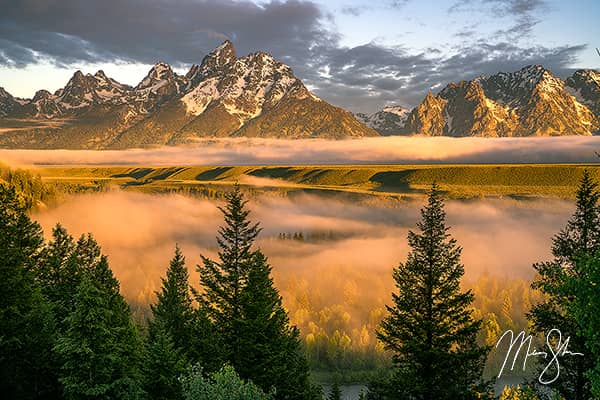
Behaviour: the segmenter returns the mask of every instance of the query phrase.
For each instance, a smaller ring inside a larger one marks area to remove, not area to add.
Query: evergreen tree
[[[553,260],[535,264],[533,266],[537,273],[532,288],[541,290],[546,296],[546,300],[532,307],[528,317],[534,329],[543,335],[555,328],[560,329],[563,337],[570,337],[569,350],[586,354],[585,336],[580,322],[569,310],[569,306],[578,296],[577,285],[571,285],[571,289],[567,289],[567,281],[577,278],[586,272],[577,270],[576,265],[579,260],[584,260],[600,250],[600,226],[598,186],[586,169],[583,174],[576,196],[576,211],[567,224],[554,238],[552,248]],[[551,386],[567,399],[583,400],[590,398],[590,383],[585,374],[593,368],[594,359],[590,357],[563,357],[559,377]]]
[[[217,239],[219,250],[219,261],[214,261],[202,255],[203,266],[198,266],[201,284],[205,291],[198,296],[199,305],[206,311],[207,315],[214,324],[226,346],[224,358],[230,360],[235,368],[239,363],[242,348],[240,342],[241,300],[242,290],[246,283],[249,269],[253,258],[252,245],[260,230],[257,223],[252,225],[248,218],[250,212],[244,207],[247,203],[237,185],[233,192],[226,194],[226,207],[219,207],[224,216],[225,225],[220,227]]]
[[[128,306],[118,291],[118,283],[105,263],[99,263],[98,268],[106,267],[104,272],[97,270],[95,275],[85,274],[77,288],[74,300],[74,310],[65,318],[65,332],[61,334],[54,349],[62,361],[60,380],[64,387],[64,394],[67,399],[95,398],[102,399],[136,399],[141,397],[141,379],[139,371],[141,349],[138,333],[131,319]],[[104,276],[105,280],[95,281],[96,276]],[[108,281],[113,281],[112,289],[107,286]]]
[[[308,364],[301,352],[301,347],[298,330],[290,325],[287,313],[283,307],[281,297],[274,285],[271,276],[271,268],[265,257],[260,251],[255,251],[248,273],[247,282],[242,290],[241,301],[240,341],[241,351],[237,368],[241,376],[251,380],[265,391],[275,390],[275,397],[279,399],[302,399],[311,398],[312,394],[309,382],[309,373]]]
[[[443,201],[435,183],[428,196],[428,203],[421,211],[422,220],[418,223],[419,233],[409,231],[408,240],[411,249],[405,263],[401,263],[392,273],[398,292],[393,294],[393,306],[387,306],[389,315],[382,321],[377,336],[393,354],[394,375],[386,397],[392,399],[463,399],[476,398],[478,390],[487,390],[482,383],[483,368],[488,348],[478,346],[476,338],[483,321],[474,319],[472,313],[473,294],[469,291],[461,292],[460,281],[464,273],[464,267],[460,261],[461,249],[450,235],[446,226]]]
[[[86,275],[92,279],[94,283],[100,288],[118,295],[119,293],[119,283],[113,274],[108,264],[108,259],[106,255],[102,254],[101,249],[91,233],[80,236],[76,244],[73,256],[80,270],[79,277]]]
[[[54,314],[58,316],[57,325],[59,332],[63,332],[63,323],[64,317],[72,312],[75,306],[74,300],[77,289],[85,274],[97,284],[102,286],[108,290],[118,292],[118,282],[114,277],[108,266],[107,257],[101,253],[101,249],[91,234],[82,235],[76,243],[63,226],[57,224],[53,230],[52,239],[43,250],[36,271],[36,275],[44,294],[52,304]]]
[[[194,310],[191,331],[191,337],[187,351],[189,361],[200,362],[203,368],[206,373],[211,373],[219,371],[223,365],[227,362],[226,351],[227,348],[223,341],[222,337],[213,323],[209,318],[207,310],[205,306],[201,305]]]
[[[170,330],[164,327],[160,323],[155,323],[153,329],[153,338],[147,342],[146,355],[143,366],[144,378],[144,387],[148,399],[155,400],[163,400],[178,399],[182,398],[181,382],[178,380],[186,371],[186,362],[180,348],[176,347],[170,333]]]
[[[297,329],[289,326],[288,316],[281,303],[281,298],[270,276],[271,268],[261,251],[251,249],[260,229],[258,225],[250,222],[245,200],[238,185],[234,191],[226,195],[226,206],[221,208],[226,224],[220,228],[217,240],[219,247],[219,262],[203,257],[203,266],[199,266],[200,280],[205,291],[198,296],[199,303],[218,333],[223,347],[222,355],[244,379],[250,379],[267,392],[274,388],[277,399],[311,398],[313,392],[308,380],[308,368],[305,358],[301,355]]]
[[[50,301],[53,312],[58,317],[56,322],[59,332],[63,329],[62,322],[65,316],[69,314],[73,308],[73,300],[75,292],[80,280],[81,266],[77,264],[74,256],[75,248],[75,243],[72,237],[68,233],[65,228],[58,223],[53,230],[52,235],[52,239],[45,247],[42,253],[41,260],[37,267],[36,274],[37,279],[46,298]]]
[[[144,365],[145,377],[145,389],[150,399],[168,399],[181,397],[181,390],[178,378],[184,371],[190,352],[190,343],[194,321],[194,313],[189,283],[189,276],[185,263],[185,259],[181,252],[180,248],[176,246],[175,253],[167,271],[166,278],[162,278],[162,288],[157,294],[157,303],[151,306],[153,318],[148,322],[149,334],[146,351],[146,361]]]
[[[191,336],[191,326],[193,322],[193,313],[192,300],[189,282],[189,274],[185,264],[185,258],[182,254],[179,246],[176,246],[175,253],[167,271],[166,278],[162,278],[162,286],[160,291],[156,293],[157,297],[157,301],[155,305],[151,305],[153,319],[149,321],[149,330],[150,340],[154,339],[156,329],[166,329],[173,341],[176,348],[184,352],[189,346]]]
[[[35,281],[34,273],[42,247],[43,239],[41,227],[26,215],[26,203],[17,194],[14,188],[0,183],[0,291],[2,300],[0,307],[0,393],[7,398],[31,399],[38,398],[57,398],[58,385],[53,369],[54,365],[51,358],[54,322],[50,307]]]
[[[567,293],[576,293],[568,307],[569,314],[573,316],[578,323],[585,343],[587,353],[583,354],[585,358],[589,359],[589,365],[586,371],[586,378],[589,379],[590,393],[590,398],[600,398],[600,340],[598,340],[598,332],[600,332],[600,313],[597,312],[600,308],[600,253],[596,253],[595,255],[583,258],[577,261],[574,267],[575,273],[570,275],[567,279],[562,290]]]

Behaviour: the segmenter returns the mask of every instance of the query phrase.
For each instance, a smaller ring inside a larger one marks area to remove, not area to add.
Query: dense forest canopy
[[[273,280],[269,261],[252,245],[260,230],[249,222],[244,192],[238,187],[234,192],[223,192],[225,224],[218,234],[218,259],[205,257],[197,273],[191,273],[181,249],[177,248],[159,290],[146,296],[124,299],[120,286],[93,235],[82,235],[77,241],[60,225],[55,227],[50,240],[44,240],[39,225],[29,218],[29,212],[52,203],[70,190],[46,184],[30,171],[1,167],[0,172],[3,226],[2,270],[9,308],[2,308],[2,356],[5,390],[18,398],[77,398],[94,393],[116,398],[161,398],[159,393],[168,393],[168,398],[211,398],[201,396],[232,396],[223,385],[239,385],[239,398],[319,398],[319,389],[308,381],[309,366],[314,380],[325,382],[371,382],[370,398],[383,398],[381,382],[392,369],[395,351],[376,336],[388,314],[389,298],[374,308],[358,306],[368,290],[348,281],[335,290],[341,294],[334,303],[320,303],[316,293],[301,281],[287,282],[283,300]],[[598,228],[597,185],[586,173],[577,192],[576,213],[554,240],[553,252],[556,257],[569,257],[569,267],[563,271],[564,261],[539,264],[533,288],[525,278],[503,279],[483,273],[474,280],[456,280],[459,289],[471,294],[470,304],[465,303],[473,318],[473,346],[491,347],[508,328],[516,332],[534,326],[551,328],[555,317],[549,318],[543,304],[549,304],[563,316],[582,322],[575,328],[568,328],[574,344],[590,355],[583,369],[574,364],[553,389],[565,398],[586,399],[597,391],[595,372],[597,346],[588,340],[597,323],[591,308],[597,298],[593,285],[597,278],[595,239],[581,239],[581,235],[594,238]],[[332,243],[339,239],[334,232],[287,231],[273,235],[272,240],[296,243]],[[484,377],[496,375],[504,354],[492,351],[488,355]],[[524,398],[538,389],[534,386],[504,391],[501,398]],[[574,251],[578,242],[593,244]],[[23,332],[30,332],[30,341],[22,341]],[[36,380],[33,386],[23,384],[28,378]],[[293,372],[287,379],[282,376],[283,371]],[[265,367],[256,368],[262,356]],[[585,391],[573,392],[573,387],[583,387]],[[246,242],[232,239],[240,234]],[[266,336],[254,336],[263,329]],[[586,384],[577,386],[571,378]],[[94,377],[85,375],[94,369]]]

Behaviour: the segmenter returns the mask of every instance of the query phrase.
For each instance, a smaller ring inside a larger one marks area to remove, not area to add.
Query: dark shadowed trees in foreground
[[[49,302],[45,299],[39,286],[36,281],[35,271],[40,259],[43,243],[42,230],[38,224],[30,220],[26,213],[26,203],[17,193],[14,187],[0,183],[0,292],[1,296],[0,317],[0,391],[3,397],[16,399],[57,398],[60,394],[60,387],[56,381],[55,364],[51,356],[54,339],[54,319]]]
[[[265,255],[254,245],[261,228],[250,221],[246,201],[239,187],[225,197],[224,222],[217,236],[218,259],[202,258],[199,291],[192,290],[183,254],[177,247],[151,309],[147,330],[136,326],[106,257],[90,233],[75,240],[60,224],[54,228],[51,239],[45,243],[40,226],[29,218],[27,211],[32,203],[9,184],[0,183],[0,394],[9,399],[225,399],[242,400],[315,399],[323,397],[310,383],[307,363],[300,345],[298,330],[292,326],[272,278],[272,270]],[[482,369],[488,349],[475,341],[483,323],[472,315],[473,294],[459,287],[465,269],[460,261],[461,251],[446,225],[443,199],[434,185],[415,231],[409,232],[408,243],[411,248],[406,261],[393,270],[397,291],[377,334],[393,357],[393,366],[370,385],[369,399],[459,399],[490,398],[489,386],[482,380]],[[575,214],[553,241],[553,260],[534,265],[538,274],[532,287],[543,292],[546,300],[533,306],[529,316],[534,328],[540,332],[559,327],[565,336],[572,336],[569,350],[584,352],[585,359],[561,357],[561,377],[553,387],[567,400],[600,398],[600,313],[600,223],[597,185],[585,173],[578,191]],[[504,390],[502,397],[508,399],[544,398],[532,386]],[[501,316],[510,327],[512,302],[505,296]]]

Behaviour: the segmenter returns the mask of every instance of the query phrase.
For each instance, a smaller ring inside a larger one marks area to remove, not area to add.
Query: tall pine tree
[[[59,388],[54,371],[55,365],[50,355],[53,343],[54,321],[50,307],[35,280],[34,272],[39,261],[43,240],[41,228],[37,223],[31,221],[26,212],[26,203],[17,193],[13,187],[0,183],[0,291],[1,295],[0,316],[0,393],[7,398],[31,399],[46,398],[57,398]]]
[[[168,328],[162,326],[162,322],[154,323],[153,336],[148,341],[146,345],[146,356],[143,363],[144,383],[144,389],[149,400],[162,400],[179,399],[183,397],[181,383],[179,379],[186,371],[187,363],[181,349],[176,346]]]
[[[147,340],[146,353],[146,359],[144,364],[145,378],[145,388],[150,399],[168,399],[181,397],[181,387],[178,377],[185,372],[187,362],[190,358],[192,334],[194,322],[194,312],[189,282],[189,274],[185,264],[185,258],[182,254],[180,248],[176,246],[174,257],[171,261],[165,278],[162,278],[162,288],[157,294],[157,304],[151,305],[152,317],[148,324],[149,335]]]
[[[393,306],[386,306],[389,314],[382,322],[377,336],[393,354],[394,376],[387,390],[386,399],[415,399],[432,400],[476,398],[478,390],[487,390],[482,383],[483,368],[488,348],[477,345],[476,338],[483,321],[474,319],[472,313],[473,294],[469,291],[463,292],[460,288],[460,281],[464,273],[464,266],[460,263],[461,249],[450,235],[445,222],[444,203],[435,183],[428,196],[428,203],[421,211],[422,220],[416,225],[420,232],[409,231],[408,240],[411,249],[405,263],[401,263],[393,272],[397,293],[393,293]]]
[[[52,308],[57,318],[57,327],[60,333],[64,331],[63,323],[64,317],[71,313],[75,306],[74,299],[78,286],[86,275],[95,282],[110,291],[118,291],[118,283],[109,268],[107,257],[102,254],[100,247],[91,234],[83,235],[75,242],[72,236],[58,223],[52,231],[52,239],[45,247],[41,254],[40,260],[36,268],[36,276],[44,294],[52,304]]]
[[[567,277],[561,290],[564,294],[575,294],[566,309],[577,321],[586,350],[584,356],[586,360],[586,369],[585,376],[589,381],[590,398],[600,398],[600,342],[599,338],[600,326],[600,291],[600,251],[593,255],[578,259],[574,267],[574,273]]]
[[[171,261],[165,278],[162,278],[162,286],[160,291],[156,293],[157,297],[157,301],[155,305],[151,305],[152,315],[153,318],[149,321],[149,334],[151,339],[153,338],[157,329],[167,329],[174,342],[174,345],[182,351],[189,347],[191,336],[191,326],[193,322],[193,312],[192,299],[189,281],[189,274],[185,262],[185,258],[181,252],[179,246],[176,246],[174,255]]]
[[[127,399],[139,399],[143,393],[141,387],[140,363],[142,352],[140,338],[131,318],[129,307],[119,292],[119,284],[109,268],[106,258],[98,253],[99,248],[90,236],[82,238],[77,244],[81,249],[79,255],[82,261],[92,268],[82,275],[73,299],[73,309],[63,322],[64,331],[60,333],[54,350],[62,362],[60,380],[64,387],[64,394],[67,399],[96,398]]]
[[[234,191],[226,195],[226,207],[219,207],[224,216],[225,224],[219,228],[217,239],[219,250],[219,261],[214,261],[206,257],[202,256],[203,265],[199,266],[200,282],[204,289],[198,300],[217,329],[223,341],[227,345],[224,350],[226,359],[230,360],[237,371],[242,348],[240,344],[241,300],[242,290],[246,284],[249,269],[251,265],[253,256],[251,248],[260,231],[258,223],[252,224],[248,218],[250,211],[245,208],[247,202],[244,198],[238,185]]]
[[[281,399],[304,399],[313,398],[315,393],[309,383],[309,370],[307,361],[300,350],[301,347],[298,328],[290,326],[287,313],[283,307],[281,297],[274,285],[271,275],[271,268],[265,257],[260,251],[255,251],[249,270],[246,285],[242,290],[241,301],[240,342],[241,352],[237,369],[241,376],[248,378],[266,391],[274,389],[276,398]]]
[[[537,274],[532,286],[546,294],[546,300],[532,307],[528,316],[535,330],[544,335],[552,329],[560,329],[563,337],[570,337],[569,350],[587,354],[586,336],[582,322],[572,311],[570,307],[580,294],[579,290],[587,284],[583,279],[588,272],[585,267],[595,265],[586,261],[600,252],[600,214],[598,185],[585,170],[576,194],[576,211],[566,225],[554,238],[552,248],[553,260],[534,264]],[[587,374],[594,366],[594,357],[564,357],[561,361],[560,376],[551,386],[567,399],[583,400],[590,398],[590,384]],[[574,280],[584,285],[573,284]]]
[[[204,290],[199,296],[198,300],[221,338],[225,358],[244,379],[250,379],[267,392],[274,390],[277,399],[306,399],[312,396],[306,360],[301,354],[297,330],[289,326],[288,316],[281,304],[281,298],[270,276],[271,268],[261,251],[251,249],[260,230],[258,224],[251,223],[245,199],[238,185],[234,191],[226,195],[226,205],[220,209],[224,215],[225,225],[220,228],[217,240],[219,248],[219,262],[203,257],[203,265],[198,267],[201,283]]]
[[[69,235],[65,228],[58,223],[53,230],[52,235],[52,239],[45,247],[41,256],[41,262],[37,265],[36,276],[44,294],[51,304],[53,312],[57,317],[57,329],[62,332],[62,322],[65,316],[69,314],[73,308],[73,300],[75,292],[80,281],[80,277],[83,267],[78,264],[74,256],[75,248],[75,243],[71,235]]]

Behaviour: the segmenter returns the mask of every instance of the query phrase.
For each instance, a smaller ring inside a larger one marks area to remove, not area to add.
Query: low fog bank
[[[289,198],[264,196],[253,198],[249,204],[252,211],[251,217],[263,227],[258,243],[272,264],[276,283],[286,302],[299,303],[298,294],[309,288],[314,301],[324,304],[335,301],[341,296],[360,296],[360,307],[368,307],[388,301],[392,287],[391,272],[393,267],[406,257],[408,250],[406,236],[418,220],[422,201],[359,205],[307,194]],[[150,301],[169,263],[176,242],[182,246],[194,285],[199,280],[194,266],[200,262],[199,254],[216,257],[215,233],[223,221],[216,202],[175,195],[154,195],[116,191],[105,193],[74,196],[58,207],[38,212],[32,216],[40,222],[49,237],[53,226],[60,221],[74,237],[86,232],[92,232],[109,258],[110,265],[121,282],[123,292],[130,300]],[[549,258],[551,237],[563,227],[574,207],[570,202],[556,200],[526,201],[487,199],[446,203],[447,218],[453,235],[462,247],[467,279],[474,279],[485,273],[503,277],[531,279],[532,275],[531,263]],[[293,238],[293,233],[302,233],[302,240]],[[281,238],[282,233],[291,238]]]
[[[337,140],[308,139],[302,140],[259,139],[214,139],[201,141],[192,147],[163,147],[154,149],[110,150],[99,151],[89,150],[0,150],[0,162],[21,165],[180,165],[223,165],[358,164],[429,163],[598,163],[595,151],[600,150],[600,137],[571,136],[567,137],[496,138],[401,137],[389,137]]]

